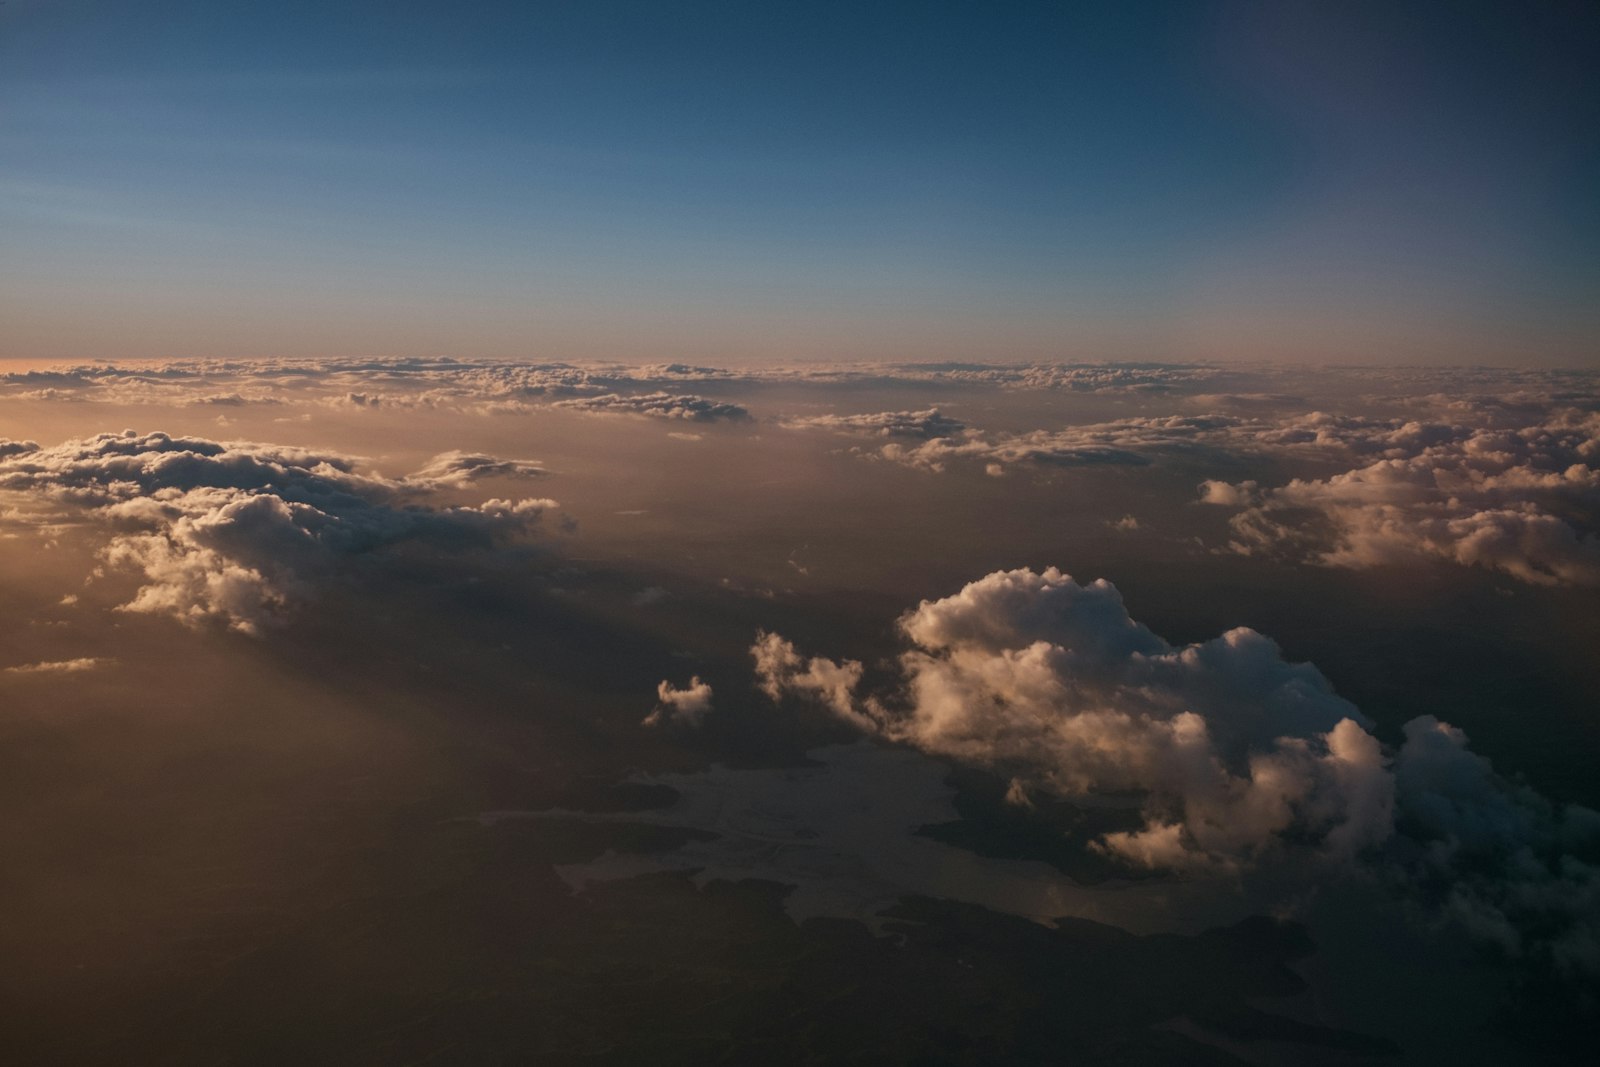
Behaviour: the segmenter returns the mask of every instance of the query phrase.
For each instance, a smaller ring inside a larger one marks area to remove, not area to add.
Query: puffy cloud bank
[[[111,364],[66,366],[45,370],[0,373],[0,396],[36,401],[74,401],[131,404],[182,404],[232,407],[305,401],[348,410],[437,408],[486,412],[528,412],[562,397],[584,397],[645,391],[734,378],[730,371],[677,364],[634,366],[623,365],[478,361],[436,359],[192,360],[122,366]],[[732,417],[737,406],[701,401],[708,407],[700,409],[689,396],[689,409],[716,411],[715,417]]]
[[[409,483],[430,488],[464,488],[472,482],[485,477],[535,478],[544,476],[549,473],[543,466],[533,461],[504,459],[486,454],[451,451],[436,456],[420,469],[405,480]]]
[[[140,572],[145,582],[123,610],[170,615],[192,625],[217,622],[247,633],[282,619],[289,606],[339,561],[405,542],[417,542],[448,550],[481,548],[534,529],[554,501],[492,499],[478,505],[434,508],[418,502],[418,497],[439,486],[460,486],[476,474],[527,474],[538,468],[525,463],[454,452],[435,458],[415,481],[357,472],[355,459],[333,453],[272,445],[124,431],[40,447],[31,442],[0,457],[0,487],[64,509],[49,516],[52,521],[82,517],[113,532],[100,554],[108,566]]]
[[[909,647],[898,657],[898,681],[884,692],[864,693],[862,664],[804,655],[778,634],[761,633],[752,649],[759,686],[774,699],[801,697],[867,733],[992,770],[1012,780],[1018,802],[1039,790],[1071,799],[1128,797],[1139,806],[1136,828],[1102,835],[1095,847],[1131,865],[1205,874],[1237,874],[1258,868],[1363,870],[1408,880],[1455,919],[1511,955],[1538,959],[1570,973],[1600,976],[1600,814],[1556,806],[1496,775],[1456,729],[1426,717],[1407,724],[1403,746],[1391,752],[1369,730],[1370,723],[1312,665],[1288,663],[1270,638],[1242,627],[1201,643],[1175,647],[1130,618],[1115,587],[1103,580],[1084,585],[1053,569],[996,572],[939,601],[925,601],[898,621]]]
[[[1464,426],[1413,421],[1397,424],[1315,415],[1258,436],[1288,446],[1312,443],[1341,449],[1358,459],[1354,468],[1322,479],[1296,479],[1276,488],[1206,482],[1201,488],[1203,502],[1244,508],[1231,519],[1234,552],[1282,552],[1332,566],[1360,567],[1434,559],[1495,570],[1532,584],[1600,585],[1600,413],[1569,408],[1540,411],[1542,417],[1512,425]]]

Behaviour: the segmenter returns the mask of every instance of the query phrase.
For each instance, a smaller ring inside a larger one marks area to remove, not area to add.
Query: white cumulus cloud
[[[1600,813],[1553,803],[1495,774],[1486,760],[1470,751],[1461,731],[1427,717],[1406,724],[1404,745],[1388,750],[1370,731],[1370,722],[1311,665],[1286,662],[1271,639],[1243,627],[1204,642],[1175,647],[1130,618],[1116,589],[1104,580],[1081,585],[1054,568],[995,572],[942,599],[923,602],[898,621],[909,646],[898,658],[898,680],[886,691],[863,693],[861,663],[806,656],[779,635],[762,632],[751,649],[758,684],[771,698],[807,700],[869,734],[992,770],[1011,782],[1006,795],[1020,807],[1041,791],[1068,799],[1135,797],[1141,825],[1099,837],[1094,847],[1133,866],[1221,875],[1278,863],[1391,874],[1437,907],[1436,913],[1508,953],[1592,978],[1600,975]]]

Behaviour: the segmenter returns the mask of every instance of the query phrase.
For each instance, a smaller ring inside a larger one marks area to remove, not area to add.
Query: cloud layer
[[[664,391],[633,395],[610,393],[555,402],[555,406],[595,414],[630,415],[701,422],[745,420],[749,417],[747,410],[739,405],[714,401],[692,394],[671,394]]]
[[[833,414],[795,418],[786,421],[785,426],[794,429],[821,429],[838,433],[888,437],[904,437],[928,440],[950,436],[964,430],[964,424],[941,413],[937,407],[916,411],[895,411],[850,415]]]
[[[1105,397],[1096,412],[1135,405],[1125,417],[1016,431],[969,426],[934,407],[855,414],[774,415],[784,426],[887,439],[861,454],[928,471],[982,470],[990,474],[1072,467],[1150,467],[1177,462],[1204,469],[1201,501],[1237,509],[1226,550],[1329,566],[1364,567],[1432,560],[1485,569],[1534,585],[1600,585],[1600,376],[1584,371],[1349,368],[1317,371],[1219,365],[918,363],[725,369],[678,364],[653,365],[477,362],[440,360],[190,361],[134,367],[80,366],[0,375],[0,398],[219,406],[303,403],[349,411],[426,408],[476,414],[523,413],[554,409],[704,423],[755,421],[745,404],[685,391],[685,387],[801,385],[840,391],[880,388],[959,391],[976,396],[1033,391]],[[453,469],[418,473],[443,488],[475,476],[461,456]],[[1290,466],[1293,476],[1239,478],[1239,466]],[[1304,392],[1335,403],[1325,410],[1305,410]],[[537,475],[533,466],[484,473]]]
[[[1600,585],[1600,414],[1575,407],[1538,412],[1539,417],[1521,424],[1477,426],[1411,421],[1397,425],[1319,415],[1259,436],[1265,441],[1290,446],[1313,444],[1340,449],[1358,461],[1352,469],[1323,478],[1296,479],[1274,488],[1207,482],[1201,487],[1204,502],[1245,507],[1232,520],[1232,549],[1240,553],[1281,552],[1333,566],[1359,567],[1434,559],[1494,570],[1531,584]]]

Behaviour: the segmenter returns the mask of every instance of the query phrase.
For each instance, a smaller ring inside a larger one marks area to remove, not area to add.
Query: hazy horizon
[[[841,359],[1257,358],[1533,365],[1596,362],[1600,160],[1600,20],[1590,5],[1214,3],[1044,6],[1001,12],[970,4],[659,5],[623,2],[477,5],[470,19],[442,6],[366,2],[212,8],[162,0],[136,6],[15,0],[0,8],[0,218],[9,238],[0,265],[1,354],[34,359],[420,355],[446,351],[464,358]]]

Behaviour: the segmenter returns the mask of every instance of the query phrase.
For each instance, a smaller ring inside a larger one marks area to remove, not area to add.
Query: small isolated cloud
[[[50,661],[7,667],[4,672],[12,674],[53,674],[78,673],[96,669],[108,663],[105,659],[93,657],[83,657],[74,659],[61,661]]]
[[[1135,516],[1128,514],[1117,520],[1110,520],[1105,524],[1110,528],[1122,532],[1134,532],[1140,529],[1140,524]]]
[[[868,732],[877,732],[881,710],[874,700],[858,701],[855,691],[862,678],[863,668],[859,661],[836,662],[820,657],[804,658],[791,643],[775,633],[759,632],[750,650],[759,687],[774,701],[781,700],[785,693],[800,694],[820,704],[842,720]]]
[[[1245,481],[1235,484],[1217,480],[1206,480],[1199,485],[1200,503],[1213,505],[1239,507],[1250,506],[1258,497],[1258,487],[1256,481]]]
[[[474,481],[485,477],[536,478],[545,476],[550,472],[536,461],[499,458],[491,455],[458,451],[451,451],[434,456],[428,463],[408,477],[407,481],[417,486],[431,489],[446,488],[464,488]]]
[[[643,725],[650,727],[672,724],[698,728],[712,709],[712,687],[694,675],[687,687],[679,689],[666,679],[658,684],[658,703],[648,716],[642,721]]]

